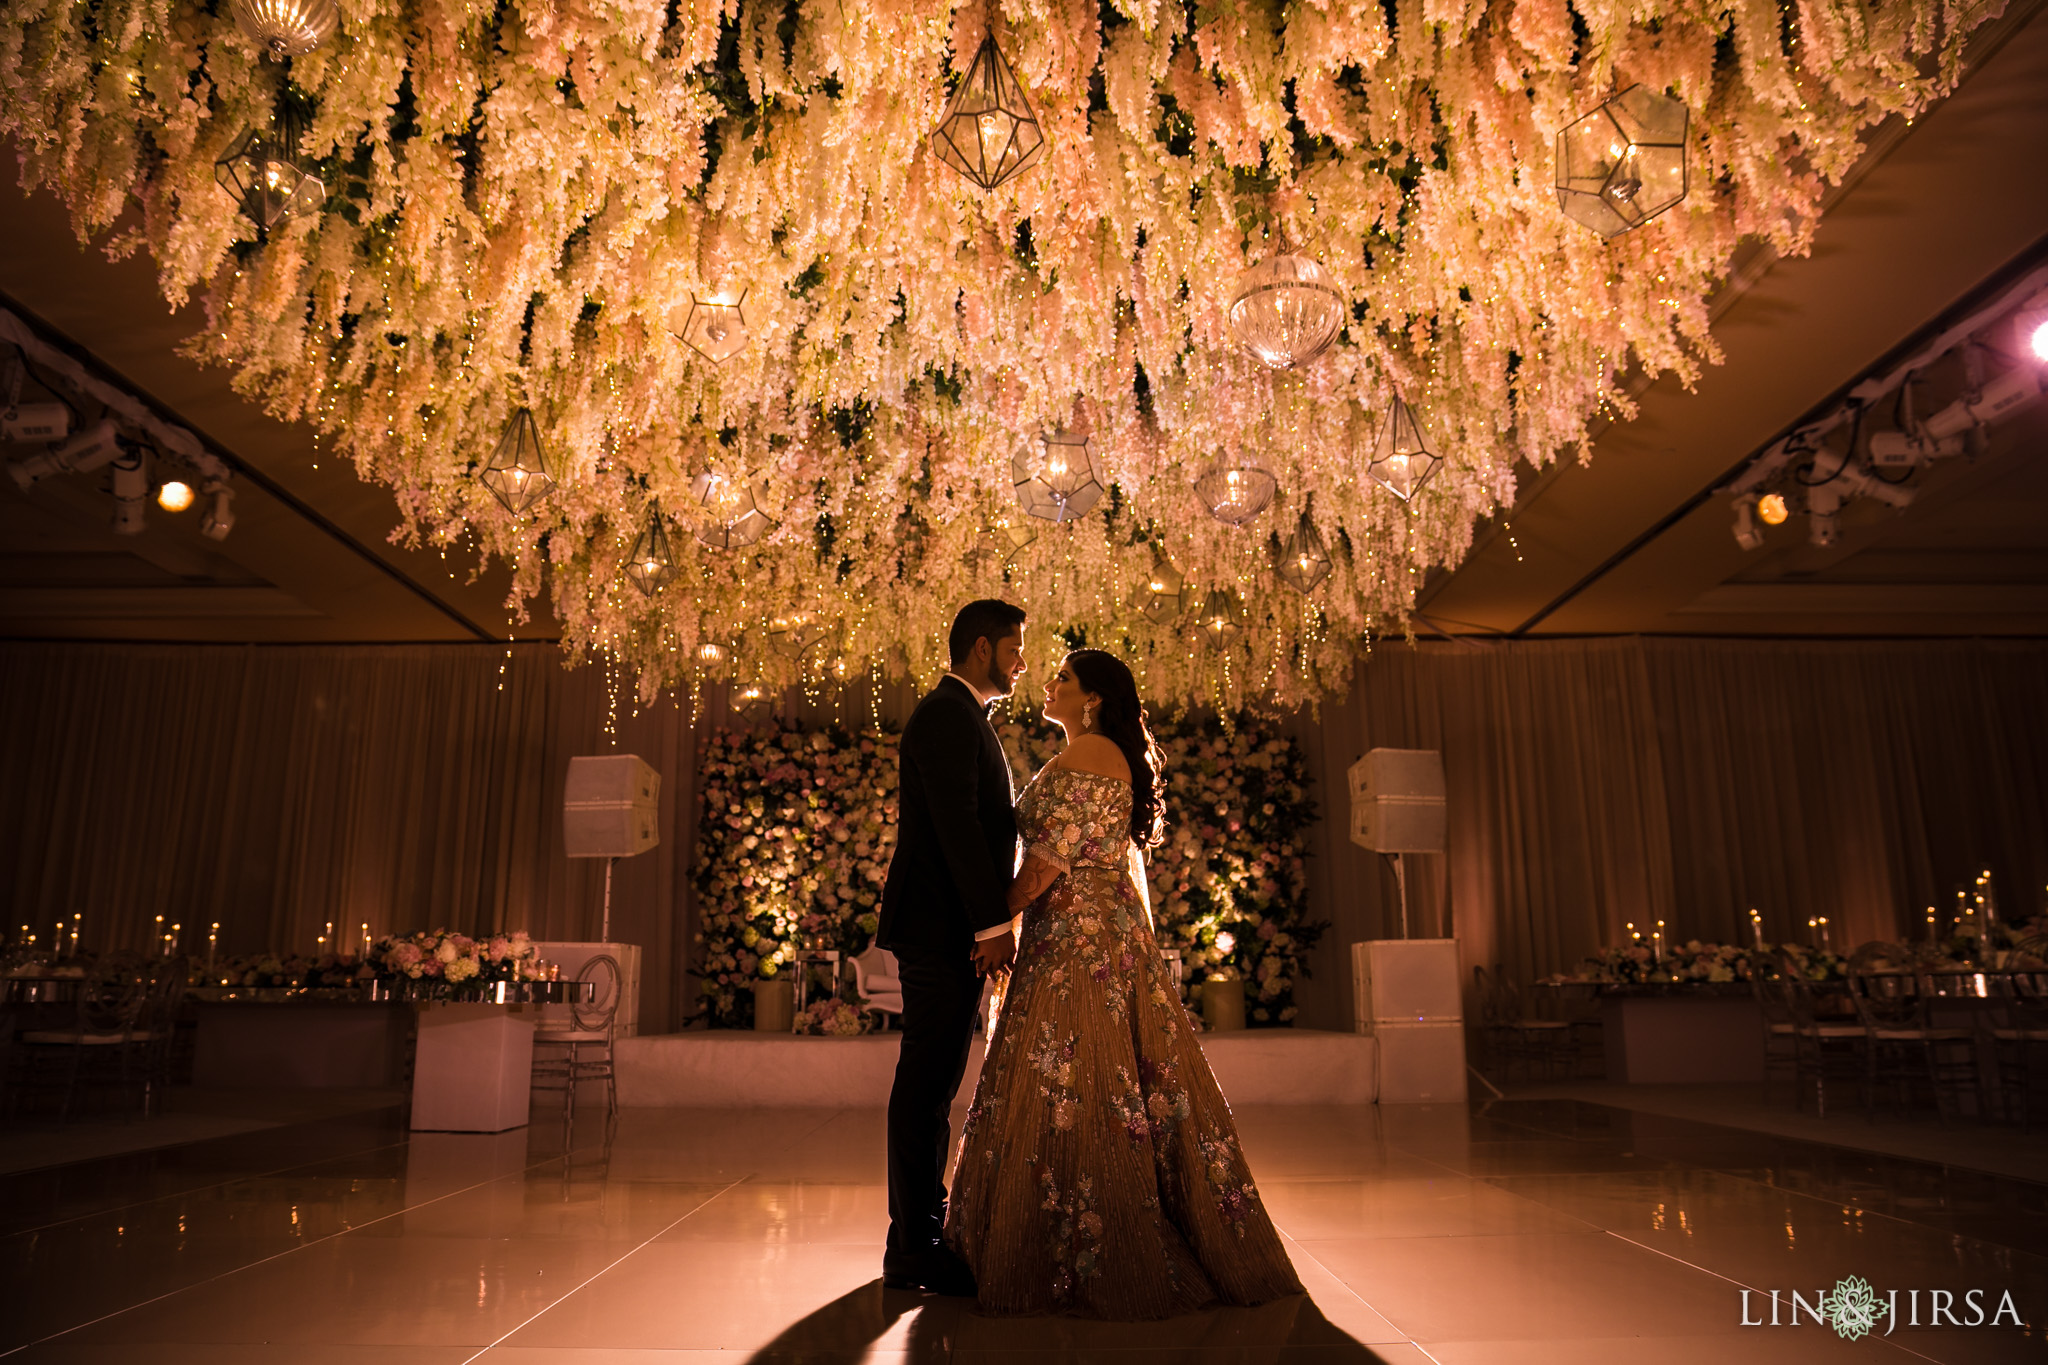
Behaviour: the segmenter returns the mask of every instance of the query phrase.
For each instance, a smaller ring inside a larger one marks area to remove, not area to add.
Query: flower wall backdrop
[[[895,841],[897,761],[895,736],[887,732],[773,728],[723,732],[706,745],[702,776],[702,823],[694,878],[701,928],[700,987],[714,1023],[735,1027],[752,1021],[751,982],[780,976],[800,943],[858,954],[873,941],[882,885]],[[1316,816],[1299,747],[1245,717],[1228,727],[1214,720],[1178,719],[1154,725],[1166,758],[1168,838],[1148,857],[1148,876],[1159,943],[1180,950],[1187,981],[1227,969],[1246,981],[1248,1014],[1254,1025],[1287,1023],[1294,1018],[1293,990],[1325,925],[1309,921],[1306,900],[1306,830]],[[1053,731],[1011,723],[999,729],[1020,785],[1057,750]]]
[[[515,569],[515,609],[545,595],[572,651],[605,650],[637,671],[643,695],[709,671],[776,688],[817,672],[910,671],[934,661],[928,604],[1000,590],[1129,654],[1153,696],[1218,705],[1298,701],[1342,683],[1359,640],[1402,624],[1424,570],[1453,563],[1526,472],[1585,449],[1590,422],[1627,411],[1626,374],[1695,371],[1715,358],[1706,301],[1745,235],[1794,254],[1810,243],[1824,189],[1857,158],[1861,130],[1950,89],[1965,38],[1997,0],[1645,0],[1628,7],[1561,0],[1391,0],[1378,4],[1029,0],[936,7],[897,0],[341,0],[340,35],[286,66],[264,60],[219,7],[140,0],[3,0],[0,129],[20,153],[25,181],[63,196],[81,233],[154,256],[168,300],[204,294],[208,325],[190,344],[280,417],[308,421],[396,496],[407,534],[447,546],[462,537]],[[1647,226],[1608,242],[1564,218],[1551,192],[1555,132],[1631,82],[1676,96],[1690,112],[1690,197]],[[1047,139],[1038,165],[986,194],[936,161],[927,142],[959,70],[987,32],[1001,41]],[[1285,244],[1322,261],[1349,308],[1336,347],[1303,371],[1270,371],[1235,348],[1224,312],[1240,274]],[[214,181],[215,160],[282,105],[308,121],[296,154],[327,183],[325,207],[259,232]],[[1026,526],[1012,495],[1011,457],[1059,425],[1087,433],[1112,489],[1085,518]],[[1189,651],[1184,623],[1131,609],[1159,551],[1188,575],[1191,600],[1233,586],[1252,607],[1246,629],[1222,647]],[[1397,386],[1447,465],[1410,504],[1363,479],[1360,467]],[[478,479],[513,411],[529,406],[559,487],[522,516],[498,506]],[[1220,454],[1262,463],[1281,485],[1274,507],[1243,529],[1202,516],[1189,485]],[[1333,550],[1333,575],[1307,597],[1273,587],[1269,552],[1305,510]],[[749,492],[775,525],[758,543],[691,519],[693,480],[710,472]],[[656,511],[725,545],[674,535],[674,581],[645,595],[622,576],[629,549]],[[692,302],[738,301],[746,335],[722,362],[684,343]],[[722,650],[751,623],[801,617],[812,630]]]

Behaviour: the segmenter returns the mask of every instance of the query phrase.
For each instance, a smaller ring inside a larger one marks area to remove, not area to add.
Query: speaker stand
[[[614,856],[606,858],[601,932],[599,938],[599,942],[610,943],[609,922],[613,870],[618,858]]]
[[[1391,861],[1396,878],[1399,895],[1401,926],[1401,938],[1405,940],[1410,938],[1408,893],[1403,856],[1400,852],[1382,854]]]

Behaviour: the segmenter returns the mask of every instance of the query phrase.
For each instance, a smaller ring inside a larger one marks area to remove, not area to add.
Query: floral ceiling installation
[[[1744,236],[1804,251],[1825,190],[1858,156],[1860,132],[1889,113],[1913,114],[1954,84],[1964,37],[1997,3],[1644,0],[1633,6],[1527,0],[1157,4],[1157,0],[935,6],[892,0],[341,1],[339,34],[288,64],[267,60],[227,12],[160,0],[0,0],[0,123],[34,184],[63,195],[81,231],[154,256],[167,299],[203,294],[210,326],[191,345],[282,418],[308,420],[397,497],[407,534],[447,546],[463,535],[513,566],[515,610],[545,596],[574,652],[602,650],[637,672],[643,694],[695,680],[698,643],[775,614],[802,614],[829,629],[831,647],[796,655],[743,652],[723,665],[741,685],[784,686],[820,669],[928,670],[951,602],[1001,588],[1037,614],[1132,654],[1150,692],[1182,701],[1301,700],[1343,683],[1361,638],[1402,625],[1426,569],[1455,563],[1525,470],[1583,451],[1591,421],[1630,410],[1621,377],[1633,369],[1690,376],[1715,358],[1705,301]],[[1632,83],[1679,99],[1689,115],[1690,195],[1654,222],[1608,241],[1564,216],[1553,193],[1555,134]],[[994,35],[1046,139],[1038,163],[987,193],[940,163],[929,141],[963,66]],[[1246,271],[1283,250],[1317,260],[1349,305],[1336,345],[1300,371],[1274,371],[1239,349],[1226,313]],[[713,469],[759,490],[774,533],[735,550],[676,535],[677,580],[644,597],[622,572],[651,507],[685,508],[692,480]],[[285,113],[308,120],[297,153],[329,186],[324,207],[261,232],[214,182],[214,165],[238,139]],[[1014,541],[1013,457],[1059,426],[1083,431],[1114,487],[1088,517]],[[1396,388],[1446,465],[1405,507],[1360,470]],[[1189,601],[1229,590],[1251,607],[1230,649],[1186,650],[1183,620],[1138,609],[1159,555],[1187,576]],[[518,408],[533,410],[557,489],[522,514],[504,508],[478,476]],[[1200,515],[1191,479],[1225,453],[1273,471],[1281,490],[1273,509],[1243,529]],[[1310,495],[1333,572],[1310,596],[1277,589],[1267,542],[1297,520]],[[744,299],[744,343],[721,360],[677,334],[706,303]]]

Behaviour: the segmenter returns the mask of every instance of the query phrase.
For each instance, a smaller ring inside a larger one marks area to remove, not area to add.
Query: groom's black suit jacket
[[[963,682],[948,675],[921,701],[905,725],[900,746],[900,809],[896,845],[883,890],[877,942],[884,947],[970,948],[975,935],[1012,918],[1005,899],[1014,876],[1017,828],[1008,763],[983,705]]]

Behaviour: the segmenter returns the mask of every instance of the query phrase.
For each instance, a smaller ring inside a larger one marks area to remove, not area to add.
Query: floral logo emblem
[[[1839,1279],[1831,1293],[1824,1296],[1822,1308],[1827,1320],[1841,1338],[1853,1341],[1858,1340],[1873,1329],[1884,1310],[1872,1286],[1859,1275]]]

